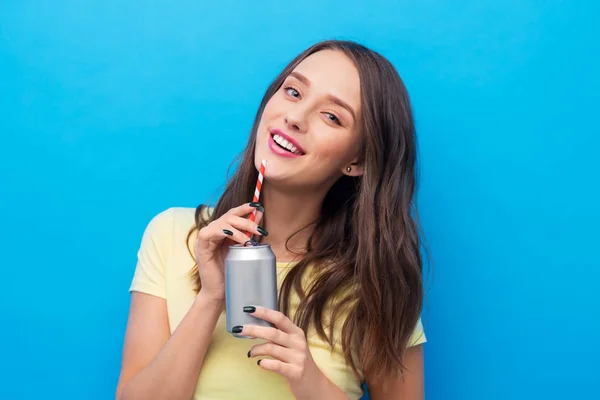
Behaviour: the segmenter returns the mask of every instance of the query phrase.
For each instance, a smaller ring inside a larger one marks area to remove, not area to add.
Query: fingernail
[[[259,359],[257,362],[257,365],[260,365],[260,362],[263,361]]]
[[[251,351],[249,350],[247,354],[247,357],[250,358],[251,356]]]
[[[252,207],[257,208],[262,206],[260,202],[251,202],[249,205]]]
[[[223,232],[227,235],[232,236],[233,234],[233,232],[232,231],[227,229],[223,229]]]
[[[256,311],[256,307],[252,306],[244,306],[243,309],[244,312],[249,313],[254,313]]]
[[[262,205],[258,207],[257,206],[257,211],[262,212],[260,213],[264,213],[265,210],[263,206]]]
[[[259,226],[258,225],[257,230],[260,234],[264,236],[268,236],[268,233],[263,227]]]
[[[232,333],[241,333],[243,329],[243,326],[234,326],[232,329]]]

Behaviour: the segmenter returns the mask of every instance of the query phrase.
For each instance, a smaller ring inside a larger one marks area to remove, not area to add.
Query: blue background
[[[268,83],[293,56],[316,41],[328,38],[356,39],[383,53],[397,66],[412,96],[419,133],[422,177],[419,198],[423,223],[435,264],[429,279],[424,319],[429,341],[426,347],[427,399],[591,399],[597,395],[600,324],[599,204],[600,200],[598,107],[600,103],[599,4],[592,1],[528,1],[524,0],[283,2],[221,1],[219,5],[197,1],[65,1],[3,0],[0,4],[0,291],[1,317],[0,399],[105,399],[114,397],[129,299],[128,290],[143,229],[152,216],[170,206],[192,206],[216,199],[224,184],[229,163],[243,147],[257,106]]]

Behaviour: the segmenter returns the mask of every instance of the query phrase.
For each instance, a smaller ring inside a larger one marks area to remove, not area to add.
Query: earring
[[[346,170],[347,170],[348,173],[351,172],[351,168],[349,165]]]

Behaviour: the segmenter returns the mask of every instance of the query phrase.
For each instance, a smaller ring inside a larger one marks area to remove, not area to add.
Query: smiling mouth
[[[278,134],[273,134],[271,136],[275,144],[280,148],[292,154],[300,156],[305,154],[298,149],[298,148]]]

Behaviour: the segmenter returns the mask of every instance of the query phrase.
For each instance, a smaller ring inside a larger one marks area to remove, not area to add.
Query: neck
[[[292,192],[274,187],[265,182],[261,191],[261,201],[265,209],[264,228],[269,232],[268,236],[263,238],[261,242],[269,244],[279,261],[296,261],[306,252],[308,240],[315,228],[314,222],[319,218],[322,201],[326,194],[308,190]],[[286,241],[293,235],[287,244],[290,251],[286,250]]]

